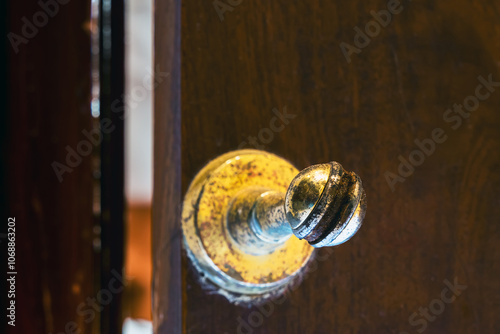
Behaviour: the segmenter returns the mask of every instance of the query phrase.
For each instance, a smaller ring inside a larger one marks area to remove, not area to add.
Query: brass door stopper
[[[310,166],[299,173],[289,162],[267,152],[254,150],[241,150],[228,153],[212,161],[199,172],[186,193],[183,209],[183,223],[184,239],[187,252],[194,266],[201,275],[220,288],[219,292],[226,295],[260,295],[278,290],[286,285],[305,265],[310,258],[314,247],[336,246],[350,239],[360,228],[366,209],[366,199],[360,178],[354,173],[345,171],[341,165],[335,162]]]

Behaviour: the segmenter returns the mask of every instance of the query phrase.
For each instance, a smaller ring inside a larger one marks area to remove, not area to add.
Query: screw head
[[[335,162],[325,164],[313,165],[300,172],[292,181],[287,191],[285,199],[285,213],[294,233],[298,238],[307,240],[313,247],[335,246],[347,241],[359,230],[366,211],[366,199],[361,180],[355,173],[345,171],[339,163]]]

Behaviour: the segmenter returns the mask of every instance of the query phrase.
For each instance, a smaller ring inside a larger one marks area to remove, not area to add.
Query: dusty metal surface
[[[231,200],[226,218],[227,233],[231,242],[233,242],[234,246],[246,253],[254,255],[264,255],[275,251],[285,243],[293,234],[292,230],[287,222],[284,210],[284,193],[260,187],[250,187],[238,193],[235,198]]]
[[[255,232],[257,237],[269,244],[278,244],[283,242],[293,235],[291,227],[287,220],[284,207],[285,197],[285,193],[273,191],[269,191],[262,194],[255,203],[251,218],[249,224]]]
[[[191,184],[186,194],[183,207],[182,220],[185,244],[188,254],[197,270],[204,275],[213,283],[227,291],[236,294],[257,295],[275,291],[284,286],[303,268],[313,253],[313,248],[305,241],[294,238],[290,238],[271,252],[260,255],[250,254],[236,246],[226,229],[226,215],[232,202],[239,192],[253,188],[263,190],[254,194],[260,195],[263,191],[273,191],[285,193],[291,181],[298,172],[290,163],[272,154],[255,150],[241,150],[228,153],[212,161],[200,171]],[[243,206],[239,207],[248,211],[252,208]]]

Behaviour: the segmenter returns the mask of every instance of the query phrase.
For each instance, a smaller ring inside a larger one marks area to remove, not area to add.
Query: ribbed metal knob
[[[366,211],[366,201],[361,179],[354,173],[345,171],[339,163],[331,162],[325,164],[313,165],[303,170],[294,178],[289,187],[285,199],[285,210],[286,218],[291,227],[293,232],[298,238],[307,240],[313,247],[335,246],[347,241],[357,232],[360,227]]]

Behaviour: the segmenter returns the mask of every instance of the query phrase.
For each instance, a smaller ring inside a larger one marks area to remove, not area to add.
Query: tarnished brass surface
[[[299,173],[290,163],[270,153],[254,150],[242,150],[228,153],[210,162],[196,177],[189,188],[185,198],[182,217],[185,243],[189,256],[199,273],[221,288],[220,292],[228,295],[227,291],[245,295],[257,295],[277,291],[298,274],[310,258],[314,247],[334,246],[343,243],[353,236],[360,227],[366,210],[366,199],[360,178],[354,173],[345,171],[339,163],[335,162],[310,166]]]
[[[187,251],[196,268],[212,282],[225,290],[239,294],[261,294],[278,289],[290,281],[308,261],[314,249],[305,241],[292,237],[267,254],[256,255],[245,252],[233,241],[226,227],[226,215],[232,201],[238,193],[252,188],[285,193],[290,183],[298,172],[289,162],[272,154],[255,150],[241,150],[228,153],[215,159],[205,166],[194,179],[185,196],[182,215],[182,224]]]

